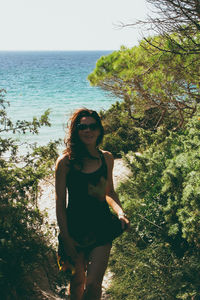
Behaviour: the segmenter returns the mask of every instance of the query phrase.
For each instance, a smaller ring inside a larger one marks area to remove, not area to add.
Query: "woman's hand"
[[[64,248],[65,252],[67,257],[69,257],[69,262],[73,264],[74,266],[75,264],[75,263],[78,257],[78,254],[75,247],[74,241],[69,237],[67,239],[63,240]]]
[[[127,217],[124,213],[119,213],[118,216],[119,220],[121,220],[122,229],[125,231],[128,231],[130,228],[130,223]]]

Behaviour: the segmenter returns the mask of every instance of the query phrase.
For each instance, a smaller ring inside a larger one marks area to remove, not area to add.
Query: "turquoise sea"
[[[27,134],[19,139],[26,140],[45,144],[51,140],[59,138],[64,138],[67,121],[74,110],[80,107],[85,107],[94,109],[98,111],[101,109],[107,109],[117,100],[107,93],[96,87],[91,87],[86,77],[92,72],[95,67],[96,62],[102,55],[107,55],[112,51],[63,51],[23,52],[0,52],[0,89],[6,89],[6,99],[11,103],[7,113],[14,121],[22,119],[31,120],[33,116],[39,116],[47,109],[51,110],[50,119],[52,126],[50,127],[41,128],[39,136]]]

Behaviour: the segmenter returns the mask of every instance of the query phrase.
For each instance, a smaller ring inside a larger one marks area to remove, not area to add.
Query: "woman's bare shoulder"
[[[101,149],[101,153],[102,152],[107,163],[108,164],[112,166],[114,162],[114,160],[113,156],[111,152],[107,151]]]
[[[70,164],[69,157],[65,154],[60,156],[59,156],[56,162],[56,170],[65,170],[69,169]]]

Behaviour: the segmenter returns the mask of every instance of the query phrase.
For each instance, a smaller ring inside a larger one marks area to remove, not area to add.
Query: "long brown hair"
[[[100,134],[97,139],[96,143],[96,147],[98,147],[101,142],[102,142],[104,134],[104,129],[102,125],[101,119],[96,111],[85,108],[81,108],[77,110],[76,110],[71,117],[68,124],[68,130],[69,128],[68,134],[64,141],[66,146],[66,149],[64,150],[64,154],[67,154],[70,161],[70,162],[75,163],[81,166],[82,166],[82,161],[84,157],[92,157],[89,153],[85,146],[81,141],[78,134],[78,130],[77,125],[81,123],[80,122],[83,117],[91,117],[95,119],[99,127],[100,133]]]

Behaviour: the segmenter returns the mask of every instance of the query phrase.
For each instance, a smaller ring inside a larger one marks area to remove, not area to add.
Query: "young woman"
[[[104,130],[99,116],[95,111],[86,109],[78,109],[72,116],[70,120],[69,133],[64,154],[58,158],[56,165],[56,207],[57,219],[60,230],[59,241],[59,262],[63,268],[69,265],[73,266],[73,270],[70,283],[70,300],[97,300],[101,299],[102,282],[107,265],[113,239],[129,227],[129,222],[124,213],[117,195],[114,190],[112,174],[114,161],[111,153],[99,149],[98,147],[103,138]],[[112,214],[108,206],[110,205],[116,215]],[[66,189],[68,192],[68,201],[66,201]]]

